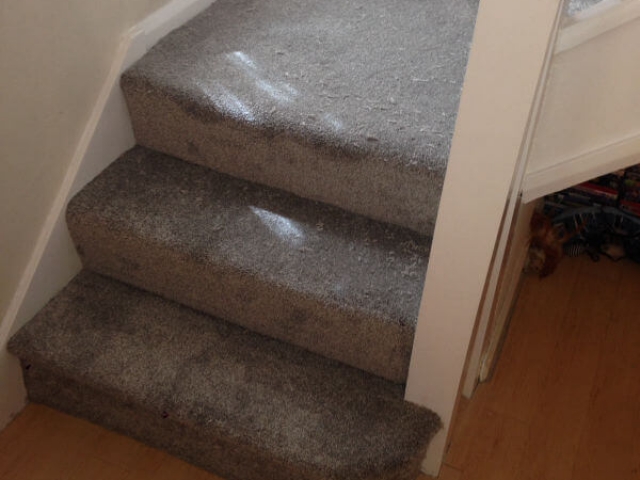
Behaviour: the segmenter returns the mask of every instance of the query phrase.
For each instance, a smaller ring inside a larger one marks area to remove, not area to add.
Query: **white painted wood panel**
[[[536,99],[560,20],[561,0],[538,0],[534,2],[514,2],[507,0],[481,0],[480,7],[439,212],[419,317],[406,394],[408,400],[431,408],[441,416],[445,427],[433,440],[423,466],[425,472],[435,474],[439,471],[462,378],[465,361],[508,198],[520,185],[512,185],[523,160],[522,152],[530,127]]]

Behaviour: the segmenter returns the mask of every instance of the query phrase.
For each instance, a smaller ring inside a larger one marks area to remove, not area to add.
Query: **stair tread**
[[[379,222],[281,191],[239,180],[138,146],[122,156],[79,193],[69,204],[66,218],[86,267],[241,324],[246,313],[245,326],[289,341],[302,338],[303,346],[318,351],[306,343],[323,344],[317,333],[353,338],[342,338],[343,348],[357,349],[357,345],[373,348],[364,336],[358,337],[358,329],[370,331],[373,339],[382,327],[389,331],[380,341],[395,341],[389,356],[403,357],[408,362],[429,254],[430,239],[407,229]],[[251,308],[252,302],[259,302],[261,312],[276,311],[294,295],[316,302],[306,310],[322,308],[345,311],[346,319],[328,317],[326,326],[315,324],[297,307],[285,318],[259,322]],[[237,282],[253,281],[231,294],[226,291],[235,282],[233,274],[239,276]],[[352,315],[365,316],[370,324],[357,325]],[[186,292],[178,299],[174,291]],[[275,295],[274,288],[284,293]]]
[[[181,98],[188,98],[203,110],[193,114],[207,115],[213,107],[220,114],[274,129],[299,129],[301,134],[318,135],[362,149],[388,149],[406,161],[421,163],[444,172],[466,65],[466,55],[475,17],[475,6],[468,0],[395,1],[392,6],[385,0],[323,1],[291,0],[217,0],[206,13],[165,38],[128,72],[128,76],[141,76],[172,91]]]
[[[105,277],[84,270],[30,322],[10,340],[9,349],[27,364],[43,366],[58,375],[152,413],[214,437],[226,437],[231,443],[261,452],[268,451],[276,461],[286,461],[321,473],[317,478],[361,478],[360,473],[380,471],[420,454],[439,424],[436,414],[403,401],[400,386],[278,341],[270,339]]]
[[[325,0],[321,2],[310,0],[218,0],[200,16],[167,36],[123,76],[123,86],[133,88],[141,97],[160,89],[163,101],[171,101],[198,125],[210,124],[217,128],[224,120],[236,125],[219,137],[234,144],[252,143],[256,138],[233,138],[243,126],[279,141],[282,136],[294,137],[301,143],[338,149],[349,154],[352,165],[363,158],[373,172],[369,184],[380,181],[379,176],[389,177],[383,182],[391,182],[399,169],[407,169],[424,180],[423,188],[435,190],[416,211],[428,210],[434,216],[445,171],[477,8],[476,0],[402,0],[391,3],[385,0]],[[171,122],[171,118],[156,119],[152,101],[132,116],[141,116],[142,143],[200,163],[208,140],[181,136],[181,124],[169,135],[162,129],[154,130],[153,121]],[[274,179],[264,172],[256,173],[254,165],[245,169],[228,159],[223,167],[218,160],[215,167],[239,171],[246,175],[264,175],[272,185],[288,189],[286,178]],[[397,179],[389,191],[404,189],[405,177]],[[416,223],[418,231],[429,233],[427,226]],[[171,110],[162,111],[161,117],[172,117]],[[336,203],[318,193],[315,198]]]

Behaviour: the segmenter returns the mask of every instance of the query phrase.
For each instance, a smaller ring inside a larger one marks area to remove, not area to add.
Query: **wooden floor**
[[[473,399],[462,403],[440,480],[640,480],[640,265],[603,260],[596,264],[585,258],[564,260],[556,274],[543,280],[531,277],[526,280],[494,378],[488,383],[481,385]],[[165,454],[87,423],[32,404],[0,436],[0,480],[170,480],[221,480]]]
[[[592,480],[621,480],[640,479],[640,265],[629,262],[612,262],[606,259],[594,264],[587,256],[574,259],[564,259],[556,274],[541,280],[533,276],[526,279],[494,377],[489,383],[480,385],[472,400],[461,403],[441,480]]]

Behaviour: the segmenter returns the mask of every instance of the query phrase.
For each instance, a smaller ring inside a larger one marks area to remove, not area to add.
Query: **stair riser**
[[[374,153],[351,151],[318,142],[300,140],[293,134],[271,132],[217,117],[212,111],[204,118],[176,100],[167,92],[155,90],[146,85],[139,85],[125,76],[122,85],[128,103],[137,142],[146,147],[247,180],[282,189],[303,197],[324,202],[374,219],[407,227],[426,235],[432,235],[443,179],[441,172],[401,165],[392,158],[384,159],[376,158]]]
[[[129,232],[116,230],[112,225],[100,225],[99,219],[69,215],[67,219],[71,233],[86,268],[144,289],[217,317],[226,319],[255,331],[302,347],[314,352],[400,383],[405,382],[410,359],[414,330],[409,326],[390,321],[371,321],[370,313],[342,308],[336,304],[271,283],[267,278],[187,255],[169,246],[142,242]],[[358,339],[356,349],[353,343],[354,338]]]
[[[161,411],[152,412],[140,406],[91,387],[58,375],[45,368],[23,361],[29,368],[23,371],[30,401],[43,404],[131,437],[152,447],[164,450],[188,462],[229,480],[332,480],[315,471],[298,468],[290,462],[277,458],[233,440],[223,435],[213,436],[209,431],[205,434],[168,416]],[[419,472],[419,463],[414,459],[406,464],[398,465],[390,471],[358,477],[358,480],[415,480]]]

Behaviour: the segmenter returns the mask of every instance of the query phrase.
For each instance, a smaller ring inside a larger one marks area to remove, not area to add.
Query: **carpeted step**
[[[139,144],[236,176],[281,189],[431,235],[442,187],[477,6],[477,0],[292,0],[217,0],[208,10],[165,38],[123,76],[122,82]]]
[[[9,350],[21,359],[30,399],[119,431],[176,455],[231,480],[339,480],[372,479],[414,480],[429,440],[439,427],[439,419],[432,412],[403,401],[400,387],[372,375],[194,311],[184,306],[86,271],[79,275],[9,342]]]
[[[405,382],[411,352],[417,316],[431,240],[408,229],[381,223],[288,193],[240,180],[138,146],[120,158],[70,201],[66,220],[85,267],[259,332],[302,347],[397,382]]]

